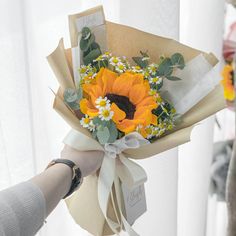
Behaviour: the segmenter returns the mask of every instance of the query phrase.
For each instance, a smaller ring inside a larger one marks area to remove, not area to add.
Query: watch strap
[[[64,199],[71,195],[81,184],[82,182],[82,174],[80,169],[73,161],[66,159],[53,159],[49,164],[46,169],[47,169],[52,166],[58,163],[64,164],[70,167],[72,171],[73,175],[72,176],[72,181],[71,186],[68,192],[63,198]]]

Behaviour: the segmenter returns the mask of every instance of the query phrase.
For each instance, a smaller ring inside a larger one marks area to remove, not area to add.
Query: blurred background
[[[195,48],[208,52],[212,52],[219,58],[220,62],[214,70],[215,81],[222,80],[221,72],[228,61],[227,56],[223,57],[223,42],[232,48],[236,48],[232,41],[236,41],[236,14],[235,1],[226,2],[222,0],[150,0],[142,1],[128,0],[124,1],[114,0],[43,0],[39,1],[23,0],[0,0],[0,175],[0,190],[19,182],[24,181],[43,170],[52,158],[59,157],[63,138],[69,130],[69,126],[56,113],[52,108],[53,95],[50,89],[56,90],[58,85],[45,57],[54,50],[60,38],[64,38],[66,47],[70,47],[68,21],[66,16],[103,4],[107,20],[127,25],[155,34],[179,40],[183,43]],[[227,236],[226,231],[228,219],[225,192],[229,165],[232,154],[232,145],[235,134],[235,117],[231,102],[228,108],[205,120],[195,127],[191,136],[191,142],[158,155],[147,160],[137,161],[146,169],[148,176],[148,181],[146,185],[146,194],[148,211],[135,223],[134,228],[143,236],[157,235],[166,236]],[[43,236],[56,236],[72,235],[88,236],[89,234],[74,223],[67,210],[65,205],[63,201],[49,217],[46,223],[38,235]]]

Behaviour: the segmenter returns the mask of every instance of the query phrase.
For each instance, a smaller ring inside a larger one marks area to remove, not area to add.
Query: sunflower
[[[230,100],[228,101],[233,101],[235,98],[234,81],[234,70],[232,65],[231,64],[227,64],[226,66],[225,64],[223,71],[222,70],[222,75],[223,79],[221,81],[222,86],[223,84],[224,90],[224,95],[225,99]]]
[[[99,116],[101,116],[102,112],[98,105],[99,102],[105,106],[107,101],[108,103],[106,114],[110,110],[109,116],[116,125],[117,129],[126,134],[135,131],[138,126],[141,125],[145,127],[151,125],[157,125],[157,116],[152,113],[152,110],[157,108],[158,106],[154,97],[150,95],[150,87],[148,81],[144,80],[144,76],[142,74],[126,72],[120,75],[106,68],[101,68],[92,83],[88,84],[83,84],[82,86],[84,94],[84,98],[80,102],[80,108],[82,113],[93,118]]]

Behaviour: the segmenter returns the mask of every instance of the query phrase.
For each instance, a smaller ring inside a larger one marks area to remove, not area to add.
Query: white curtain
[[[178,236],[205,236],[206,234],[208,195],[209,191],[210,169],[213,152],[213,140],[214,116],[213,116],[203,121],[196,127],[194,129],[191,136],[191,142],[181,146],[179,149],[179,181],[178,188],[179,192],[178,199]],[[207,52],[213,52],[220,60],[222,53],[223,30],[224,24],[224,0],[199,0],[197,1],[181,0],[180,9],[180,39],[183,43]],[[221,62],[216,68],[214,72],[214,80],[220,80]]]
[[[114,0],[43,0],[39,1],[25,0],[0,0],[0,131],[0,189],[28,179],[43,169],[51,159],[59,156],[63,139],[70,127],[52,110],[53,94],[50,89],[56,90],[58,85],[52,72],[45,58],[56,46],[60,37],[64,38],[66,46],[70,46],[67,15],[75,13],[100,4],[104,5],[106,17],[109,20],[133,26],[149,32],[177,39],[179,35],[179,22],[180,0],[153,0],[142,1],[128,0],[124,1]],[[146,185],[148,212],[138,220],[135,228],[143,236],[155,235],[170,236],[177,236],[177,202],[178,172],[178,149],[176,148],[148,160],[140,161],[148,173],[148,181]],[[43,236],[61,235],[78,235],[85,236],[89,234],[74,223],[62,201],[47,220],[47,222],[39,234]],[[196,26],[195,35],[202,26],[191,23],[191,14],[195,12],[194,19],[201,19],[202,10],[189,7],[194,1],[181,0],[187,8],[185,12],[186,21],[182,22],[186,27],[182,28],[186,38],[190,29]],[[222,3],[217,4],[212,0],[207,0],[207,7],[204,24],[210,26],[208,20],[211,16],[212,23],[219,18],[218,13],[207,15],[207,11],[212,12],[210,5],[214,5],[213,9],[218,11]],[[209,129],[210,135],[205,138],[211,141],[212,125],[212,120],[203,123],[204,135]],[[189,44],[208,50],[215,50],[215,48],[207,47],[195,43],[185,40]],[[180,225],[185,226],[188,221],[186,217],[180,215]],[[197,150],[194,141],[188,150]],[[186,216],[191,214],[184,204]],[[211,151],[210,146],[204,146],[207,152]],[[189,234],[179,234],[179,236],[193,235],[191,230]],[[202,184],[205,179],[200,179],[198,183]],[[184,187],[190,186],[190,182],[185,183]],[[187,155],[180,152],[180,158]],[[202,232],[196,236],[205,236]],[[189,196],[197,201],[196,196]],[[199,213],[195,218],[203,216]],[[202,34],[210,32],[205,32],[202,27]],[[206,36],[199,39],[206,40]],[[203,201],[207,201],[203,195]],[[208,41],[209,45],[213,41]]]

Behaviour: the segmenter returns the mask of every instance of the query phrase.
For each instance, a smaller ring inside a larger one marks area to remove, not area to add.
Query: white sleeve
[[[0,236],[32,236],[36,234],[43,224],[46,216],[46,206],[45,199],[39,187],[32,183],[28,181],[14,186],[8,189],[0,191]]]

